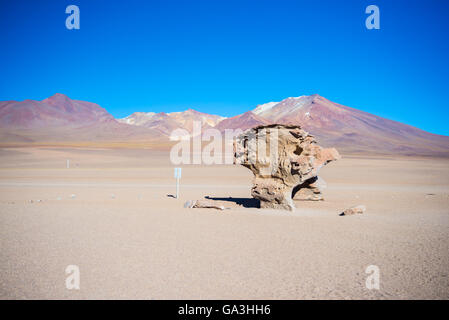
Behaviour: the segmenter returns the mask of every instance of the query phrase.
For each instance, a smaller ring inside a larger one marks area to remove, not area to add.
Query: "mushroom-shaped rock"
[[[251,192],[253,197],[260,200],[262,208],[270,208],[291,210],[295,208],[293,196],[303,188],[310,189],[312,194],[317,194],[321,197],[322,186],[317,177],[320,168],[330,162],[340,158],[339,154],[335,148],[325,149],[319,146],[314,137],[296,125],[287,125],[273,124],[252,128],[239,135],[234,143],[234,163],[242,165],[252,171],[254,175],[253,186]]]

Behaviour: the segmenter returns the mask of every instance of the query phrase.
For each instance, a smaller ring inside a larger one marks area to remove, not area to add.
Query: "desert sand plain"
[[[0,152],[0,299],[7,299],[350,299],[449,299],[449,159],[374,157],[343,155],[343,159],[329,164],[319,173],[326,181],[325,202],[296,202],[297,208],[294,212],[256,209],[250,197],[252,173],[241,166],[183,166],[180,199],[174,199],[175,185],[172,165],[166,152],[147,150],[68,148],[2,148]],[[229,209],[222,211],[211,209],[184,209],[185,200],[202,199],[206,196],[220,199]],[[76,264],[80,269],[80,290],[68,290],[65,286],[65,267]],[[365,268],[374,264],[380,269],[380,290],[367,290]],[[366,205],[366,214],[341,217],[339,213],[348,207],[361,204]],[[71,160],[71,169],[66,169],[66,158]]]

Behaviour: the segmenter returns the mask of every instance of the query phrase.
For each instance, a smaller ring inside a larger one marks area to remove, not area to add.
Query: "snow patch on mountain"
[[[152,112],[136,112],[126,117],[121,119],[117,119],[118,122],[124,123],[132,125],[138,125],[136,126],[142,125],[151,120],[156,113]]]
[[[316,97],[316,95],[311,95],[309,96],[305,95],[295,97],[290,97],[285,99],[280,102],[271,102],[264,104],[260,105],[253,110],[254,113],[262,117],[274,119],[279,119],[289,114],[295,113],[308,106],[310,106],[313,101]]]
[[[280,102],[267,102],[269,103],[262,104],[257,106],[252,112],[258,115],[272,108]]]

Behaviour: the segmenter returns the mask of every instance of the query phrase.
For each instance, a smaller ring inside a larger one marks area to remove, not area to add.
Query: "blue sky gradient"
[[[117,117],[123,117],[135,111],[180,111],[190,108],[209,113],[232,116],[254,108],[257,104],[281,100],[286,97],[317,93],[333,101],[418,127],[434,133],[449,135],[448,117],[449,67],[449,1],[441,0],[413,1],[392,0],[250,1],[241,0],[173,1],[112,1],[90,0],[48,1],[0,0],[0,100],[43,99],[57,92],[63,93],[74,99],[96,102]],[[65,7],[71,4],[79,5],[81,15],[80,30],[68,30],[65,26]],[[381,30],[365,29],[365,8],[371,4],[379,5]]]

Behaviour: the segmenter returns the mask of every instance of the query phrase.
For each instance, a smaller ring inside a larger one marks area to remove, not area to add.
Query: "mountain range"
[[[4,101],[0,103],[0,136],[2,146],[28,145],[95,144],[99,145],[117,143],[123,146],[132,146],[136,143],[162,146],[170,144],[169,137],[172,131],[180,127],[192,133],[194,121],[200,121],[202,129],[215,128],[223,132],[226,129],[247,129],[255,126],[273,123],[292,124],[300,125],[316,137],[321,145],[337,147],[343,153],[364,154],[389,154],[449,157],[449,137],[430,133],[402,123],[387,119],[333,102],[317,94],[308,96],[290,97],[278,102],[271,102],[259,105],[252,110],[229,118],[188,109],[182,112],[161,113],[149,112],[136,112],[122,119],[116,119],[103,108],[94,103],[71,99],[63,94],[56,94],[44,100]]]

